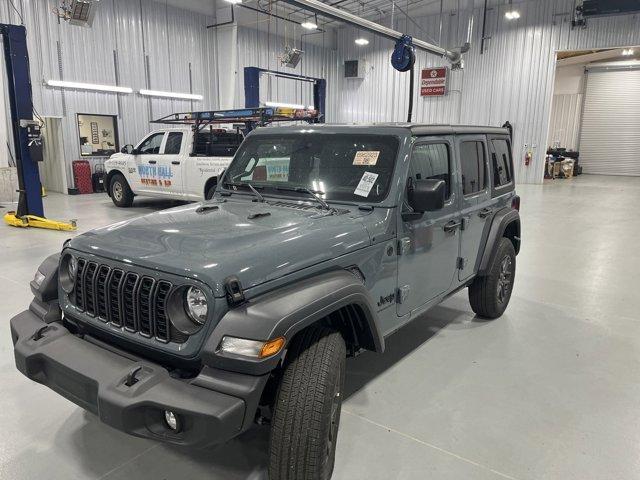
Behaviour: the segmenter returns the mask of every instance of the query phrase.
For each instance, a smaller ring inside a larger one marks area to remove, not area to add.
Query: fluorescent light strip
[[[301,104],[292,104],[288,103],[272,102],[268,101],[264,104],[269,107],[280,107],[284,108],[301,109],[305,109],[305,106]]]
[[[204,96],[196,94],[183,93],[160,91],[140,89],[139,91],[140,95],[161,97],[170,98],[184,99],[202,101]]]
[[[133,88],[108,85],[93,84],[85,83],[75,82],[56,80],[47,80],[46,83],[49,86],[54,87],[76,89],[99,91],[113,92],[118,93],[124,93],[128,94],[133,92]]]

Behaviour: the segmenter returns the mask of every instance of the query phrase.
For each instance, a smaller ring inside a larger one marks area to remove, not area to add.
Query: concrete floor
[[[518,188],[522,199],[523,243],[511,305],[503,317],[490,323],[474,319],[466,300],[466,292],[461,292],[388,339],[386,355],[365,354],[348,362],[347,399],[344,404],[334,479],[586,479],[628,479],[640,477],[640,314],[640,249],[636,248],[640,234],[640,178],[593,177],[582,176],[572,180],[556,180],[541,186],[525,185]],[[128,436],[111,429],[60,396],[22,377],[14,367],[7,319],[27,306],[31,298],[28,283],[43,257],[59,249],[68,233],[15,229],[0,225],[0,246],[2,250],[0,319],[0,426],[0,479],[265,479],[267,437],[265,429],[256,429],[217,449],[187,451]],[[73,197],[50,195],[44,205],[50,218],[78,218],[80,231],[166,207],[166,203],[143,201],[130,210],[116,209],[104,195]]]

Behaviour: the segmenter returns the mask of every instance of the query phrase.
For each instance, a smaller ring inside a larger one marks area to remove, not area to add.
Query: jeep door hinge
[[[397,303],[401,304],[405,302],[407,299],[409,295],[410,291],[410,287],[409,285],[405,285],[403,286],[398,288],[398,292],[396,296],[397,302]]]
[[[411,239],[408,237],[404,237],[398,240],[398,245],[397,252],[398,250],[398,255],[405,255],[409,253],[410,252],[411,244]]]
[[[467,264],[467,260],[465,258],[459,257],[458,256],[456,263],[456,268],[463,271]]]

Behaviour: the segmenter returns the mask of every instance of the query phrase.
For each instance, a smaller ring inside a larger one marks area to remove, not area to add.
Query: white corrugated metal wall
[[[323,78],[327,80],[327,122],[334,122],[338,120],[338,107],[337,102],[339,98],[338,83],[337,55],[336,51],[319,45],[306,42],[298,36],[295,41],[289,38],[288,42],[303,50],[304,54],[296,69],[282,66],[278,58],[284,52],[285,38],[280,35],[269,34],[264,31],[248,27],[238,27],[238,46],[235,102],[236,106],[244,106],[244,67],[257,67],[315,78]],[[312,89],[308,85],[296,81],[272,78],[269,85],[269,81],[261,82],[261,100],[270,100],[280,102],[313,105]],[[276,31],[275,25],[283,22],[274,21],[274,31],[282,32],[282,26]]]
[[[41,115],[65,116],[65,150],[69,160],[79,156],[74,113],[120,113],[120,144],[135,141],[149,129],[148,119],[175,111],[216,107],[215,34],[204,28],[213,18],[147,0],[103,0],[93,28],[84,29],[59,22],[50,12],[57,0],[21,0],[29,35],[35,103]],[[474,18],[473,45],[465,60],[465,69],[451,73],[448,97],[420,99],[415,88],[414,121],[436,123],[502,124],[507,118],[515,127],[514,151],[517,163],[516,174],[519,182],[541,182],[548,134],[556,51],[640,44],[640,15],[630,15],[591,19],[586,29],[572,29],[569,22],[574,0],[531,0],[517,4],[522,16],[517,22],[504,20],[504,5],[488,11],[486,52],[479,54],[482,11],[477,9],[442,15],[442,34],[440,38],[440,15],[415,19],[433,40],[449,47],[459,45],[465,40],[469,16]],[[353,44],[357,31],[344,27],[338,31],[337,50],[301,42],[305,55],[296,71],[305,75],[323,77],[328,81],[327,120],[331,122],[397,121],[406,119],[408,76],[395,71],[388,62],[394,43],[370,35],[371,44],[363,48]],[[60,63],[64,79],[100,83],[116,83],[115,50],[120,83],[137,89],[147,87],[146,62],[149,70],[149,88],[189,92],[189,63],[194,92],[205,95],[204,102],[194,102],[143,98],[136,94],[119,96],[103,93],[62,91],[42,87],[42,79],[59,77]],[[239,27],[235,104],[244,105],[243,68],[249,66],[279,69],[277,58],[283,46],[282,39],[250,27]],[[342,79],[344,59],[366,59],[371,67],[366,80]],[[271,93],[281,102],[308,98],[284,84],[273,86]],[[419,52],[416,67],[445,65],[443,60]],[[17,23],[17,17],[6,4],[0,6],[0,21]],[[521,161],[527,148],[534,148],[534,162],[528,167]],[[408,24],[407,31],[419,38],[425,38],[424,32]],[[402,30],[405,22],[400,20],[395,27]],[[58,62],[58,42],[61,54]]]
[[[217,108],[218,95],[215,50],[215,30],[204,28],[215,22],[215,18],[148,0],[102,0],[92,28],[82,28],[60,22],[50,11],[59,4],[59,0],[23,0],[14,2],[23,15],[28,34],[34,106],[42,116],[63,116],[63,131],[66,160],[69,164],[67,177],[71,178],[70,162],[80,157],[75,113],[118,114],[120,144],[134,143],[151,129],[150,120],[174,112]],[[335,120],[336,105],[337,63],[335,51],[306,41],[299,36],[295,41],[306,53],[296,69],[281,67],[276,57],[283,52],[282,24],[274,21],[274,32],[270,35],[250,27],[238,27],[235,106],[244,106],[244,66],[256,66],[328,79],[328,121]],[[202,102],[143,97],[137,94],[119,95],[107,93],[52,89],[43,85],[45,79],[61,79],[72,81],[129,86],[136,90],[143,88],[181,92],[192,92],[204,95]],[[296,103],[303,97],[305,105],[313,103],[309,90],[301,96],[299,89],[277,80],[272,83],[273,100]],[[0,7],[0,22],[18,24],[21,20],[5,1]],[[225,59],[221,59],[220,65],[225,65]]]
[[[15,4],[21,9],[28,35],[34,106],[42,116],[62,116],[64,147],[67,162],[79,158],[79,146],[75,113],[94,113],[118,115],[120,144],[133,143],[150,130],[149,120],[176,111],[210,108],[216,107],[214,83],[217,76],[212,60],[214,49],[214,36],[204,27],[213,22],[214,18],[147,0],[126,1],[120,0],[101,0],[92,28],[77,27],[59,21],[50,11],[59,5],[58,0],[23,0]],[[129,86],[135,90],[145,88],[182,92],[189,92],[192,84],[193,91],[204,95],[204,102],[195,102],[167,99],[148,99],[137,94],[119,95],[109,93],[52,89],[43,85],[43,81],[49,79],[61,79],[81,82]],[[0,4],[0,22],[19,24],[20,19],[7,3]],[[147,85],[146,66],[147,62],[150,81]]]
[[[542,182],[555,68],[555,51],[571,50],[640,44],[640,14],[590,19],[586,29],[572,29],[570,23],[574,2],[570,0],[534,0],[516,4],[522,16],[518,21],[507,21],[504,16],[507,5],[492,8],[487,14],[486,46],[484,54],[480,55],[482,9],[473,10],[474,30],[471,50],[466,56],[464,70],[451,72],[448,97],[440,98],[419,98],[417,85],[414,94],[414,121],[426,122],[500,125],[508,119],[515,127],[514,150],[517,180],[523,183],[537,183]],[[367,47],[357,47],[354,43],[358,30],[347,28],[338,32],[338,59],[342,78],[344,60],[359,58],[370,62],[370,72],[365,80],[340,79],[337,91],[340,96],[338,120],[343,121],[404,121],[406,117],[408,89],[408,76],[394,71],[389,62],[393,45],[390,41],[368,35],[371,42]],[[467,23],[472,11],[461,11],[459,15],[446,13],[442,19],[442,45],[450,47],[462,44],[466,37]],[[439,39],[440,15],[414,19],[431,38]],[[417,68],[446,65],[446,61],[420,52],[417,57]],[[533,149],[534,161],[528,166],[524,166],[524,155],[528,148]],[[418,38],[424,38],[424,33],[409,24],[409,33]],[[396,28],[402,29],[404,22],[400,21]]]
[[[557,146],[565,148],[569,150],[576,150],[578,146],[580,127],[581,113],[583,94],[578,93],[574,94],[555,94],[553,97],[548,139],[547,144],[553,147]]]
[[[593,69],[588,70],[580,143],[580,161],[585,173],[612,175],[640,176],[640,69]]]

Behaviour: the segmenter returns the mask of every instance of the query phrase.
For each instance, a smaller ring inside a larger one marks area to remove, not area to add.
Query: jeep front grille
[[[140,334],[146,337],[153,337],[162,342],[174,341],[180,343],[185,342],[187,337],[171,327],[167,313],[167,301],[173,284],[165,280],[157,280],[149,276],[144,276],[85,259],[79,257],[74,290],[70,298],[77,310],[106,323],[119,327],[123,327],[126,331]]]

